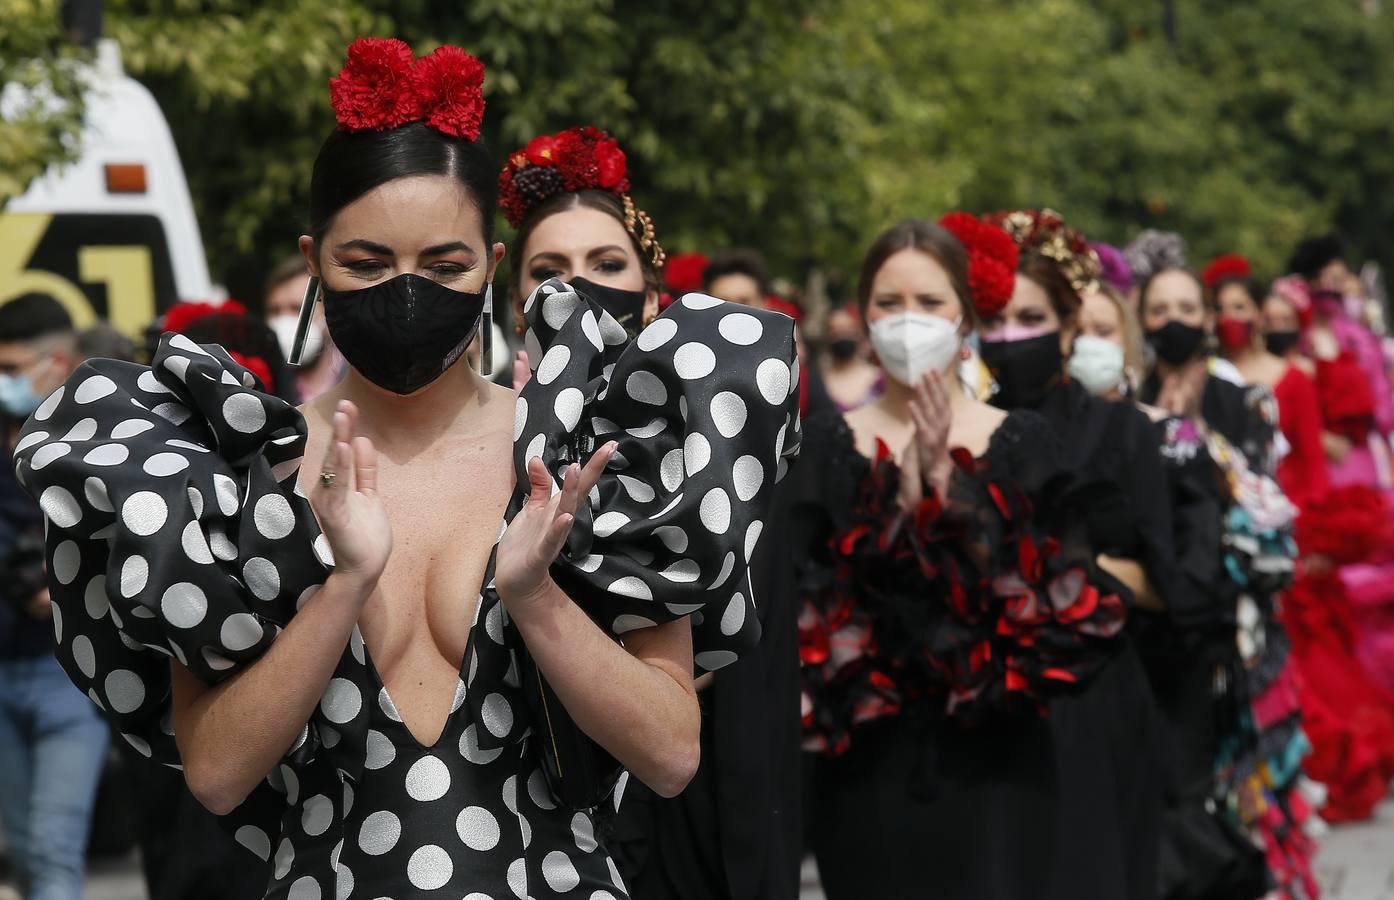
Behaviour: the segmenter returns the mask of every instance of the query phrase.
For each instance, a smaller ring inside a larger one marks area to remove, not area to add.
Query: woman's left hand
[[[584,502],[614,454],[618,444],[611,441],[595,452],[583,468],[573,464],[565,469],[562,490],[553,494],[551,477],[541,459],[536,457],[529,460],[527,470],[530,483],[530,497],[510,523],[499,545],[495,574],[495,584],[500,597],[514,616],[539,604],[551,588],[550,566],[561,551],[570,532],[579,503]]]

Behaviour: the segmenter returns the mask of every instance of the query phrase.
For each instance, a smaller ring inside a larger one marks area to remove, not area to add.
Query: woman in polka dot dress
[[[526,308],[536,374],[518,396],[456,363],[487,317],[501,245],[492,243],[496,171],[478,142],[483,67],[456,47],[418,59],[399,41],[358,40],[331,89],[339,125],[315,161],[310,234],[301,239],[335,341],[352,368],[343,385],[300,412],[274,397],[221,348],[167,334],[149,368],[100,359],[84,365],[27,423],[16,450],[16,473],[46,514],[59,662],[139,753],[182,770],[195,795],[222,817],[239,844],[274,864],[269,898],[452,898],[626,898],[591,811],[561,804],[540,763],[548,723],[531,721],[520,671],[524,648],[578,727],[645,784],[667,795],[680,791],[696,764],[698,717],[692,677],[734,660],[759,638],[746,569],[773,481],[799,447],[792,326],[781,316],[730,310],[710,297],[684,297],[634,343],[601,304],[557,281],[542,285]]]

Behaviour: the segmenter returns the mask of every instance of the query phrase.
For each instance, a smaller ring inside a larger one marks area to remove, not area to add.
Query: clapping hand
[[[309,496],[309,500],[334,556],[336,573],[360,579],[369,584],[375,583],[385,567],[392,548],[392,532],[386,509],[377,492],[377,455],[371,440],[357,434],[358,407],[348,401],[339,401],[332,419],[332,432],[320,473],[316,478]]]
[[[502,600],[514,615],[540,602],[546,594],[551,583],[549,567],[561,551],[571,530],[579,503],[584,502],[617,449],[617,443],[609,442],[594,453],[583,468],[573,463],[564,469],[562,490],[553,493],[551,475],[540,458],[534,457],[528,461],[527,472],[530,483],[530,497],[510,523],[499,545],[495,574],[495,585]]]
[[[901,484],[899,493],[902,509],[913,509],[924,497],[926,487],[942,496],[946,490],[952,466],[947,450],[952,421],[952,406],[943,375],[937,371],[929,371],[916,383],[909,407],[914,429],[914,436],[901,461]]]

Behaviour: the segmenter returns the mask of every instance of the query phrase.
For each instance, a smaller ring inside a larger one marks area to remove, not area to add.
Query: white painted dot
[[[95,651],[91,640],[85,635],[78,635],[73,640],[70,647],[70,651],[75,662],[81,672],[90,679],[95,677],[96,668]]]
[[[542,864],[542,870],[544,879],[552,890],[561,893],[567,892],[575,888],[580,882],[580,877],[570,858],[562,851],[557,850],[548,853],[544,858]]]
[[[707,671],[716,671],[737,661],[738,657],[735,652],[723,650],[713,650],[696,654],[694,661],[698,667]]]
[[[168,513],[167,505],[160,495],[152,491],[138,491],[127,498],[121,509],[121,516],[124,526],[135,535],[150,536],[159,531],[167,521]]]
[[[112,394],[117,390],[116,384],[107,376],[97,375],[86,379],[79,385],[74,394],[74,401],[78,404],[89,404]]]
[[[602,514],[594,520],[593,527],[595,536],[605,538],[610,536],[630,521],[629,517],[617,511],[611,511]]]
[[[594,834],[594,826],[590,816],[583,812],[578,812],[573,815],[571,823],[572,836],[578,849],[586,853],[592,852],[599,847]]]
[[[137,378],[137,384],[140,389],[148,393],[160,394],[165,393],[171,393],[170,389],[160,382],[153,370],[146,370]]]
[[[376,730],[370,729],[366,737],[366,744],[365,769],[376,770],[387,767],[396,757],[395,747],[390,739]]]
[[[264,427],[267,419],[265,408],[261,399],[253,393],[237,393],[227,398],[222,405],[222,416],[232,428],[243,433],[253,433]]]
[[[313,876],[305,875],[293,882],[287,895],[287,900],[321,900],[322,895],[321,888],[318,882]]]
[[[756,371],[756,382],[763,398],[772,405],[781,405],[789,395],[791,384],[791,371],[787,364],[777,359],[771,358],[761,362]]]
[[[713,397],[710,408],[710,412],[718,432],[724,437],[733,438],[741,432],[745,425],[747,417],[747,406],[738,394],[724,390]]]
[[[456,821],[457,834],[463,843],[472,850],[483,852],[494,849],[499,843],[501,836],[501,830],[496,818],[485,808],[478,806],[469,806],[462,810]]]
[[[327,830],[332,822],[334,813],[332,801],[326,796],[322,794],[316,794],[306,800],[302,808],[302,827],[309,836],[319,836]]]
[[[685,552],[689,543],[688,534],[679,526],[660,526],[654,529],[655,536],[671,551],[677,553]]]
[[[99,466],[114,466],[124,464],[129,457],[129,449],[124,445],[115,443],[102,445],[91,450],[83,457],[83,461],[90,465]]]
[[[677,334],[678,326],[670,319],[660,317],[643,329],[636,341],[638,348],[645,352],[650,352],[664,345]]]
[[[242,652],[254,646],[263,638],[264,630],[256,617],[248,613],[238,613],[227,617],[220,630],[220,640],[224,648],[231,652]]]
[[[69,444],[61,441],[57,441],[42,446],[31,455],[30,462],[31,469],[40,470],[51,463],[68,455],[72,449]]]
[[[603,350],[603,343],[601,333],[594,314],[592,310],[586,310],[581,319],[581,325],[583,334],[596,350]]]
[[[651,405],[660,406],[666,403],[668,399],[667,389],[659,377],[652,372],[645,370],[637,370],[630,374],[625,385],[626,392],[630,398],[637,402]]]
[[[342,725],[351,722],[360,713],[362,706],[362,694],[354,683],[346,678],[336,677],[329,682],[320,703],[321,711],[330,722]]]
[[[71,584],[77,576],[81,563],[81,555],[77,544],[70,540],[64,540],[53,551],[51,562],[51,574],[61,584],[66,585]]]
[[[268,861],[270,857],[270,838],[264,830],[252,825],[245,825],[237,829],[234,836],[236,841],[264,861]]]
[[[214,559],[210,548],[197,521],[190,521],[185,527],[181,535],[181,547],[186,556],[194,563],[206,565],[213,563]]]
[[[502,754],[502,749],[498,748],[483,751],[478,744],[478,731],[476,725],[471,724],[462,733],[459,745],[460,754],[468,761],[477,765],[487,765],[495,761]]]
[[[60,528],[68,528],[76,525],[82,516],[80,505],[74,496],[63,487],[54,485],[45,489],[40,497],[40,507],[52,524]]]
[[[564,344],[557,344],[550,348],[543,357],[536,370],[535,377],[540,385],[548,385],[560,376],[570,361],[571,356],[570,349]]]
[[[705,310],[714,308],[722,305],[724,301],[706,294],[693,292],[684,295],[681,301],[683,305],[690,309],[697,310]]]
[[[759,341],[763,333],[763,327],[758,319],[749,313],[737,312],[723,317],[718,325],[718,330],[721,336],[731,343],[742,346],[749,346]]]
[[[545,296],[542,301],[541,314],[545,323],[554,330],[558,330],[564,326],[577,306],[577,294],[573,292],[557,292]]]
[[[148,579],[149,569],[147,561],[141,555],[131,555],[122,564],[119,580],[121,596],[129,599],[134,597],[144,590]]]
[[[507,736],[513,727],[513,712],[507,700],[500,693],[489,693],[481,705],[481,714],[486,728],[495,738],[503,738]]]
[[[268,493],[259,498],[255,504],[253,516],[255,526],[262,536],[274,540],[286,537],[293,531],[295,524],[294,514],[286,497],[278,493]]]
[[[161,597],[161,611],[165,619],[176,628],[187,629],[197,626],[204,620],[208,607],[207,597],[202,589],[193,583],[181,582],[169,587]]]
[[[426,845],[416,850],[408,861],[408,877],[413,886],[420,890],[436,890],[448,883],[453,874],[453,864],[448,853],[441,847],[434,845]]]
[[[612,631],[617,634],[622,634],[639,629],[656,627],[656,622],[648,618],[631,614],[623,614],[616,617],[612,625]]]
[[[384,855],[395,847],[401,835],[401,823],[397,816],[390,811],[383,810],[370,813],[364,820],[359,833],[359,847],[364,853],[374,856]]]
[[[243,580],[254,596],[263,601],[270,602],[278,596],[280,591],[280,575],[275,565],[271,560],[261,557],[253,557],[246,562],[243,568]]]
[[[448,766],[441,760],[433,756],[425,756],[415,762],[407,772],[405,784],[407,793],[412,799],[422,802],[429,802],[441,799],[449,790],[451,782]]]
[[[106,591],[106,574],[100,574],[90,579],[84,592],[84,604],[86,612],[91,619],[96,620],[105,615],[109,607],[109,602]]]
[[[515,417],[513,439],[515,442],[520,439],[525,429],[527,422],[529,407],[527,400],[520,395],[515,402]]]
[[[646,482],[628,475],[618,474],[617,479],[632,500],[639,503],[650,503],[657,497],[654,489]]]
[[[710,586],[710,590],[714,590],[721,586],[730,576],[733,572],[736,558],[734,552],[728,552],[723,560],[722,566],[716,578]]]
[[[746,601],[743,594],[737,592],[728,603],[720,621],[720,629],[723,635],[732,636],[738,634],[745,622],[746,616]]]
[[[117,669],[108,674],[105,681],[105,691],[111,708],[117,713],[126,714],[133,712],[141,706],[145,698],[145,685],[136,673],[125,669]]]
[[[152,455],[144,464],[143,469],[147,474],[158,477],[167,477],[178,473],[188,468],[189,464],[187,459],[182,455],[171,452],[163,452]]]
[[[737,498],[743,502],[749,502],[755,497],[763,483],[764,477],[764,468],[758,459],[749,455],[745,455],[738,458],[733,467],[733,485]]]
[[[50,435],[47,431],[35,431],[23,435],[16,444],[13,453],[16,457],[21,454],[26,450],[49,439]]]
[[[700,503],[699,516],[704,526],[714,534],[724,534],[730,528],[731,512],[731,506],[729,497],[724,489],[718,487],[712,489],[705,494]]]
[[[42,402],[33,415],[33,419],[40,422],[45,421],[51,416],[61,402],[66,390],[66,386],[61,386],[51,394]]]
[[[687,475],[692,476],[703,470],[710,462],[712,454],[710,442],[700,432],[693,432],[687,435],[684,445],[684,462]]]
[[[63,436],[62,441],[80,442],[91,440],[97,433],[97,423],[95,419],[88,417],[80,420]]]
[[[698,380],[708,376],[716,369],[716,356],[709,347],[699,342],[689,342],[679,347],[674,356],[674,368],[678,375],[685,380]]]
[[[566,388],[559,392],[554,402],[554,412],[564,429],[569,432],[574,430],[579,422],[584,407],[584,395],[578,388]]]
[[[612,582],[607,589],[609,593],[619,596],[648,601],[653,599],[652,591],[648,584],[636,576],[626,576]]]

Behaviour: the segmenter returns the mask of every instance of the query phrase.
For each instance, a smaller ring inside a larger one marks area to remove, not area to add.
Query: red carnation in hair
[[[988,318],[995,317],[1010,301],[1015,285],[1015,275],[1019,262],[1019,249],[1015,241],[1002,229],[966,212],[951,212],[941,218],[938,223],[956,236],[967,252],[969,285],[974,305],[981,315]]]
[[[708,258],[700,253],[687,253],[669,257],[664,268],[664,276],[667,287],[676,295],[702,291],[705,272],[709,262]]]
[[[450,136],[475,141],[479,136],[485,104],[482,93],[485,74],[484,66],[477,59],[458,47],[448,45],[441,47],[416,62],[411,71],[412,83],[422,106],[426,124]]]
[[[330,80],[331,101],[339,127],[346,131],[382,130],[399,126],[422,118],[422,108],[413,83],[413,58],[411,49],[404,42],[395,39],[363,38],[354,41],[348,48],[346,64],[338,75]]]
[[[248,312],[243,305],[234,299],[228,299],[219,304],[202,301],[186,301],[177,303],[166,311],[163,321],[163,330],[169,332],[184,333],[191,324],[207,316],[222,314],[239,314],[244,315]]]
[[[512,154],[500,178],[500,207],[507,221],[516,229],[532,208],[558,193],[602,190],[621,196],[629,192],[630,184],[627,178],[627,159],[619,144],[605,132],[589,126],[534,138],[521,150]]]
[[[1219,281],[1231,278],[1246,279],[1252,277],[1252,269],[1248,260],[1240,254],[1229,254],[1218,257],[1210,262],[1202,272],[1202,280],[1207,288],[1213,289]]]

